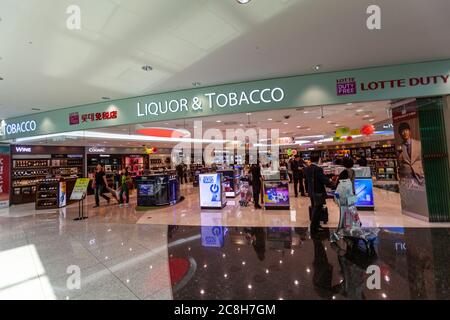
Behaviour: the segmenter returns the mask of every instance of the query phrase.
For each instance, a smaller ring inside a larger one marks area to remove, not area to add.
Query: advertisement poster
[[[224,197],[222,187],[222,177],[220,173],[216,173],[214,174],[201,174],[199,177],[200,201],[201,208],[222,208],[223,206]]]
[[[264,205],[267,207],[290,207],[289,196],[289,191],[288,184],[280,181],[274,182],[264,182]]]
[[[66,182],[64,181],[59,183],[59,207],[63,207],[66,206],[67,202],[66,200],[67,196],[66,189]]]
[[[0,146],[0,208],[9,207],[10,185],[10,180],[9,176],[10,172],[10,146]]]
[[[82,200],[85,195],[87,191],[88,186],[90,181],[90,178],[78,178],[76,181],[76,182],[71,195],[70,200]]]
[[[355,188],[355,194],[357,198],[356,206],[359,207],[374,207],[373,187],[373,183],[372,178],[355,178],[354,182]]]
[[[422,216],[428,219],[428,211],[425,176],[423,167],[422,158],[421,138],[419,129],[418,108],[416,100],[409,103],[392,109],[396,149],[398,164],[399,186],[401,198],[402,211],[405,214]]]

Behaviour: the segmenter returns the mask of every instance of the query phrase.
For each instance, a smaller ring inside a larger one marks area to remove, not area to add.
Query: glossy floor
[[[90,218],[81,222],[72,220],[78,215],[77,205],[57,210],[36,211],[32,205],[16,206],[0,210],[0,299],[187,299],[226,298],[296,299],[313,298],[340,299],[448,298],[449,278],[449,224],[431,224],[401,215],[398,204],[398,194],[376,191],[377,211],[362,213],[364,225],[383,225],[378,242],[375,246],[376,256],[366,256],[363,251],[347,251],[344,242],[340,243],[342,251],[330,245],[328,235],[311,239],[308,230],[307,198],[292,199],[292,211],[269,211],[240,208],[237,202],[220,211],[203,211],[198,208],[198,195],[193,187],[182,186],[187,200],[169,209],[146,212],[135,211],[133,206],[121,208],[113,204],[92,209],[92,197],[85,203]],[[363,285],[366,280],[365,268],[372,263],[381,267],[382,280],[380,289],[370,290]],[[219,235],[210,226],[219,226],[226,234],[218,245],[210,234]],[[335,226],[338,213],[330,201],[330,227]]]
[[[135,193],[131,195],[130,206],[126,208],[119,208],[116,202],[112,200],[109,205],[102,201],[100,208],[92,208],[94,203],[93,197],[89,196],[85,203],[85,210],[91,219],[100,222],[176,225],[190,225],[194,226],[205,225],[246,226],[278,226],[307,227],[309,223],[309,198],[301,197],[295,198],[291,186],[290,202],[291,210],[255,210],[252,206],[244,207],[239,206],[239,197],[228,199],[226,208],[219,210],[200,210],[198,189],[188,185],[182,185],[182,190],[185,200],[175,206],[146,211],[135,211],[136,202]],[[450,223],[431,223],[402,214],[399,193],[374,188],[375,211],[360,211],[360,216],[365,226],[376,227],[425,227],[450,228]],[[29,216],[58,215],[73,217],[78,214],[78,205],[72,205],[66,208],[55,210],[36,211],[33,204],[14,206],[4,209],[0,209],[0,217],[8,217],[12,218]],[[327,203],[329,211],[329,227],[336,227],[339,219],[339,208],[330,198]]]

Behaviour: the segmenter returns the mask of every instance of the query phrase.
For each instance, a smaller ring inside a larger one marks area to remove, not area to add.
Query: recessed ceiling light
[[[309,131],[312,129],[310,128],[305,129],[308,131]]]
[[[252,114],[250,113],[246,113],[247,116],[250,116]]]
[[[217,123],[221,123],[223,121],[219,120],[216,120]]]
[[[365,111],[363,109],[359,109],[355,111],[359,112],[358,113]]]
[[[235,0],[240,4],[247,4],[252,0]]]
[[[147,71],[149,71],[154,70],[152,69],[154,68],[149,65],[144,65],[143,67],[142,65],[142,70]]]
[[[296,128],[300,128],[302,126],[298,125],[297,124]]]
[[[104,100],[110,100],[110,97],[107,97],[105,96],[101,98]]]
[[[337,127],[340,125],[338,124],[333,125],[336,127]]]
[[[284,125],[288,125],[288,123],[286,122],[284,122]]]
[[[305,111],[302,113],[307,114],[309,113],[309,111]]]
[[[266,119],[269,121],[270,121],[274,120],[271,118]]]
[[[316,65],[312,68],[316,71],[320,70],[321,69],[321,65],[319,64]]]
[[[328,119],[327,123],[330,124],[333,122],[329,120]]]

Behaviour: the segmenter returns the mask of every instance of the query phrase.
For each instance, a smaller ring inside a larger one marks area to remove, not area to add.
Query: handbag
[[[317,171],[316,166],[313,166],[312,184],[313,188],[313,195],[314,206],[322,206],[326,204],[326,195],[323,193],[319,193],[315,192],[316,186],[316,173]]]

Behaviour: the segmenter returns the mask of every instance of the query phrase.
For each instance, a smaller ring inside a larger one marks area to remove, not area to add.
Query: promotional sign
[[[90,178],[78,178],[75,183],[70,199],[71,200],[82,200],[84,197],[87,191],[88,185],[89,187]]]
[[[60,183],[59,181],[59,195],[58,193],[59,201],[59,207],[63,207],[66,206],[67,202],[66,183],[65,181],[61,181]]]
[[[335,72],[321,73],[203,87],[97,103],[61,109],[8,119],[4,121],[4,134],[1,139],[6,140],[17,138],[84,130],[121,125],[127,125],[155,121],[162,121],[229,114],[314,106],[352,103],[377,100],[389,100],[402,98],[436,96],[450,94],[450,60],[437,61]]]
[[[0,146],[0,208],[9,207],[10,185],[10,146]]]
[[[399,185],[402,209],[403,213],[411,215],[418,215],[428,219],[429,215],[427,200],[425,175],[422,160],[422,147],[419,127],[418,110],[417,102],[413,101],[404,105],[398,106],[392,110],[395,140],[398,165]]]
[[[374,207],[373,184],[372,178],[355,178],[354,182],[355,188],[355,194],[357,198],[356,204],[356,207],[368,208],[372,208]]]
[[[289,197],[289,187],[288,183],[280,181],[276,181],[270,182],[268,181],[264,183],[264,204],[266,208],[289,208],[290,204]]]
[[[225,203],[222,184],[222,176],[219,172],[214,174],[199,174],[200,208],[222,208]]]

